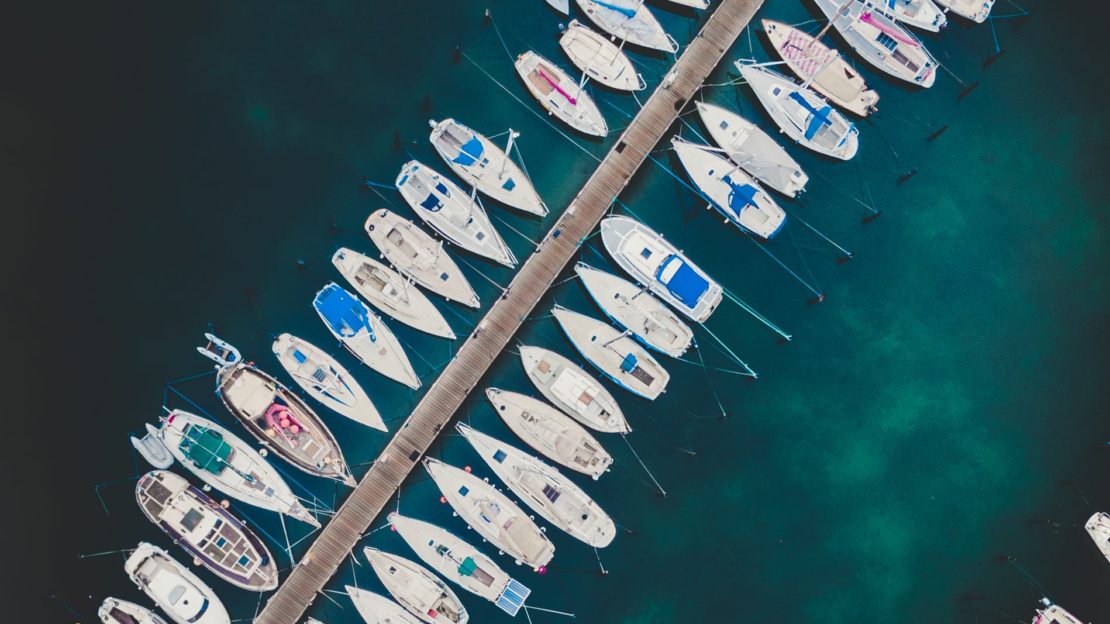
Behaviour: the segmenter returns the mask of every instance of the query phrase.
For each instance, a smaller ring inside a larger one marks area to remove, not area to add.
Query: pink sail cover
[[[879,21],[872,17],[872,13],[868,11],[861,14],[859,18],[861,22],[869,24],[877,28],[882,32],[901,42],[914,47],[918,47],[921,45],[913,38],[908,36],[898,29]]]
[[[576,105],[577,103],[576,99],[559,86],[559,84],[550,77],[541,69],[537,67],[537,71],[541,77],[545,79],[555,90],[566,98],[571,105]]]

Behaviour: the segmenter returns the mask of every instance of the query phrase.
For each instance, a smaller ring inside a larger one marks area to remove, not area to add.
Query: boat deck
[[[578,250],[582,241],[597,225],[616,198],[689,101],[753,17],[764,0],[722,0],[697,36],[691,41],[672,69],[671,85],[657,87],[638,114],[514,278],[505,295],[494,304],[389,443],[387,447],[256,618],[255,624],[296,624],[379,514],[497,357]]]

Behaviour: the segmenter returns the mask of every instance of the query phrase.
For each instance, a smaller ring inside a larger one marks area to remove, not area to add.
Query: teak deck
[[[764,0],[722,0],[697,36],[688,45],[661,86],[657,87],[638,114],[511,282],[505,296],[496,301],[381,454],[377,460],[254,621],[259,624],[296,624],[408,475],[536,305],[579,249],[581,241],[595,228],[624,187],[754,15]]]

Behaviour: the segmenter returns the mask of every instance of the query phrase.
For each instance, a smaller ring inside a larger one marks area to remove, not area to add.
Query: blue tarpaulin
[[[755,197],[758,191],[755,187],[749,184],[737,184],[730,177],[725,180],[732,189],[728,197],[729,207],[735,215],[739,216],[742,209],[749,205],[755,206]]]
[[[677,263],[677,268],[668,281],[664,282],[670,292],[689,308],[695,308],[700,298],[709,289],[709,281],[677,255],[672,254],[661,266],[655,277],[662,282],[661,275]]]
[[[804,98],[796,91],[790,94],[791,99],[797,102],[805,109],[811,113],[811,118],[805,133],[806,140],[811,140],[823,125],[832,125],[828,115],[832,112],[831,106],[825,106],[819,110],[815,108]]]
[[[368,320],[368,310],[363,304],[342,288],[335,284],[330,284],[319,292],[314,300],[313,305],[334,333],[341,337],[352,337],[364,330],[369,333],[371,341],[376,339]]]
[[[631,8],[621,6],[598,0],[593,0],[595,4],[604,7],[622,14],[629,18],[635,17],[636,10]]]
[[[467,142],[461,146],[459,154],[454,157],[454,162],[464,166],[468,166],[480,159],[484,151],[481,141],[476,137],[472,136]]]
[[[437,211],[443,206],[438,199],[434,194],[429,193],[426,199],[421,202],[421,207],[433,212]]]

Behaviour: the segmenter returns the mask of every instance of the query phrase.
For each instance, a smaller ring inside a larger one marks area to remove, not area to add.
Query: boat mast
[[[512,148],[514,143],[514,139],[518,137],[520,134],[509,127],[507,144],[505,150],[505,157],[502,163],[501,171],[498,174],[498,180],[502,179],[510,158]]]

